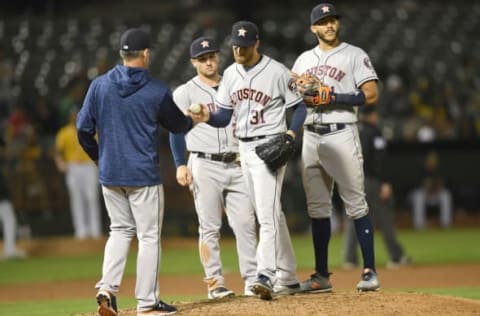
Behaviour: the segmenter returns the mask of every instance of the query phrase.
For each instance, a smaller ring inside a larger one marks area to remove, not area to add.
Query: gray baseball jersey
[[[245,282],[245,288],[247,291],[256,278],[256,224],[253,206],[249,201],[249,196],[240,166],[237,162],[232,161],[228,162],[214,161],[207,157],[199,157],[199,153],[205,153],[216,154],[230,152],[238,152],[238,141],[233,135],[233,129],[231,125],[224,128],[215,128],[201,122],[191,130],[186,136],[187,151],[194,152],[189,156],[188,166],[192,173],[193,183],[190,188],[193,194],[199,225],[199,250],[201,262],[205,273],[205,281],[210,291],[224,284],[219,242],[223,211],[225,210],[229,224],[235,235],[241,276]],[[185,110],[193,103],[199,103],[206,104],[210,111],[215,111],[214,103],[216,90],[203,82],[196,76],[176,89],[173,94],[174,101],[180,109]]]
[[[355,91],[364,83],[371,80],[378,80],[378,77],[373,67],[367,54],[361,48],[342,42],[339,46],[326,52],[321,51],[318,46],[301,54],[295,62],[292,71],[298,74],[310,73],[323,80],[324,84],[332,87],[333,91],[339,93],[349,93]],[[310,108],[304,124],[340,123],[338,122],[348,123],[357,122],[357,107],[336,105],[332,106],[320,107],[316,109]]]
[[[337,183],[339,193],[344,203],[347,214],[354,218],[360,218],[368,212],[368,207],[365,199],[363,167],[363,159],[357,125],[357,108],[350,105],[328,105],[308,109],[308,114],[304,124],[305,128],[302,151],[303,175],[303,181],[307,199],[308,210],[310,217],[317,218],[330,217],[332,211],[331,196],[334,183]],[[364,83],[378,78],[368,56],[362,49],[347,43],[342,43],[337,47],[323,52],[318,46],[301,54],[295,62],[292,71],[298,74],[310,73],[320,78],[337,93],[351,93],[358,89]],[[332,132],[319,134],[308,129],[321,124],[329,128]],[[344,125],[337,125],[331,123],[347,123]]]
[[[189,151],[212,153],[234,152],[238,152],[238,141],[234,136],[231,124],[225,128],[216,128],[204,123],[200,123],[186,135],[186,144]],[[216,110],[215,101],[216,90],[204,83],[197,76],[175,89],[173,96],[174,101],[181,110],[186,111],[192,103],[201,103],[207,105],[210,111],[213,112]]]
[[[263,55],[262,59],[253,69],[246,71],[243,66],[235,63],[226,69],[216,99],[217,103],[220,107],[233,108],[235,117],[235,135],[240,138],[268,135],[272,135],[280,133],[286,132],[287,128],[286,123],[286,108],[290,107],[298,103],[302,100],[301,95],[295,90],[293,80],[290,75],[288,69],[283,65],[267,56]]]
[[[242,65],[234,63],[225,70],[216,99],[220,107],[234,109],[234,116],[232,120],[235,127],[235,134],[240,138],[239,147],[242,169],[260,226],[259,241],[257,252],[257,274],[269,277],[271,281],[277,285],[290,285],[298,282],[296,274],[296,261],[281,203],[281,194],[283,179],[285,172],[285,166],[272,173],[254,151],[257,145],[268,140],[269,136],[286,132],[286,109],[302,101],[301,96],[296,90],[288,69],[283,65],[267,56],[263,55],[260,61],[253,67],[246,71]]]

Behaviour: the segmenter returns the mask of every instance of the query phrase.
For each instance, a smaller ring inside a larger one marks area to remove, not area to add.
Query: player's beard
[[[251,57],[251,56],[243,54],[242,55],[238,54],[234,54],[234,58],[235,62],[242,65],[248,62]]]
[[[253,65],[258,57],[254,48],[252,47],[247,47],[249,48],[244,48],[240,53],[240,48],[237,48],[237,51],[234,51],[234,59],[236,63],[243,65],[249,66]]]
[[[338,30],[332,30],[335,34],[333,38],[328,38],[322,33],[317,31],[315,34],[318,40],[323,42],[330,46],[334,46],[338,40],[337,34],[338,36]]]

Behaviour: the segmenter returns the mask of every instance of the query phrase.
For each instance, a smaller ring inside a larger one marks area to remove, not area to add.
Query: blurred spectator
[[[398,74],[393,73],[388,76],[379,97],[378,105],[377,105],[379,113],[382,117],[387,116],[394,117],[397,119],[405,118],[411,116],[413,113],[413,109],[411,108],[407,92],[402,78]]]
[[[438,207],[440,214],[440,223],[442,227],[449,227],[452,222],[452,215],[453,211],[452,200],[452,195],[449,189],[446,187],[444,179],[440,172],[439,165],[439,158],[437,152],[429,152],[424,161],[424,172],[420,186],[413,191],[411,196],[413,207],[413,221],[415,229],[423,229],[426,227],[427,207]]]
[[[82,78],[77,78],[73,79],[68,88],[66,94],[60,101],[58,112],[59,119],[62,125],[69,121],[69,117],[72,109],[77,109],[81,107],[88,83],[87,77]]]
[[[30,127],[31,129],[31,123],[30,118],[25,109],[24,104],[19,102],[13,105],[12,109],[8,116],[6,124],[6,128],[5,141],[7,146],[9,158],[15,160],[19,158],[21,149],[25,144],[26,136]]]
[[[13,99],[12,90],[13,69],[13,65],[11,60],[6,58],[3,48],[0,45],[0,116],[6,115],[8,112],[11,105]]]
[[[101,236],[101,219],[98,180],[98,170],[95,164],[85,152],[78,142],[76,125],[77,109],[73,107],[70,111],[69,121],[64,127],[59,130],[56,137],[56,145],[55,160],[57,167],[60,171],[65,173],[65,178],[69,194],[70,202],[70,208],[74,230],[74,234],[77,239],[93,238],[97,238]]]
[[[40,97],[36,103],[32,115],[32,122],[41,139],[42,148],[46,150],[50,149],[50,147],[53,147],[55,135],[60,127],[58,116],[55,109],[50,102],[50,100],[45,97]]]
[[[0,255],[0,259],[14,259],[27,257],[26,256],[25,252],[16,246],[17,226],[17,221],[15,212],[12,204],[10,201],[9,194],[4,175],[3,168],[5,167],[2,163],[0,170],[0,221],[2,224],[4,247],[3,255]],[[3,155],[4,142],[3,137],[0,137],[0,142],[1,152]],[[3,163],[3,159],[1,159]]]
[[[17,194],[19,194],[16,206],[24,211],[41,213],[46,218],[51,218],[51,210],[48,192],[46,185],[47,179],[42,175],[43,165],[43,152],[39,142],[38,135],[31,124],[24,130],[24,142],[21,149],[16,171],[18,184],[17,189]]]

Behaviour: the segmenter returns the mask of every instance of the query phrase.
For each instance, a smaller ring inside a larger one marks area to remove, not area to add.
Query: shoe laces
[[[375,272],[371,270],[369,270],[365,272],[362,275],[362,279],[365,281],[369,281],[375,274]]]
[[[212,293],[220,293],[227,292],[228,290],[228,289],[222,286],[218,287],[214,289],[211,290]]]
[[[259,275],[258,278],[261,282],[266,284],[271,287],[272,287],[272,284],[270,278],[266,277],[268,276],[263,275]]]
[[[314,273],[310,276],[311,281],[312,280],[317,279],[325,279],[329,281],[330,281],[330,276],[333,274],[329,272],[327,276],[323,276],[321,275],[317,272],[316,272]]]

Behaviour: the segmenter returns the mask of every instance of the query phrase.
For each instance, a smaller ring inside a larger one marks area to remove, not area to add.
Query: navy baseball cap
[[[232,25],[231,44],[236,46],[243,47],[249,47],[254,45],[259,38],[259,33],[258,28],[253,22],[247,21],[238,21]]]
[[[326,18],[327,17],[331,17],[340,18],[340,15],[337,14],[334,6],[330,3],[321,3],[314,7],[311,12],[310,17],[311,25],[315,24],[322,19]]]
[[[199,37],[193,41],[190,47],[190,57],[192,58],[196,58],[207,53],[218,52],[219,50],[218,46],[214,39],[210,37]]]
[[[125,51],[137,51],[146,49],[151,47],[149,35],[141,29],[137,28],[131,28],[126,31],[121,35],[120,42],[120,50]]]

